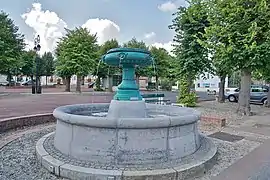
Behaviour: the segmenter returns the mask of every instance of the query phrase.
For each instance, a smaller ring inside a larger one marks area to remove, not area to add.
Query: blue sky
[[[69,28],[85,25],[91,32],[97,32],[100,37],[100,43],[111,38],[117,38],[120,42],[124,42],[134,37],[138,39],[143,40],[149,44],[155,44],[158,46],[164,46],[168,49],[173,37],[173,31],[169,30],[167,26],[171,23],[172,17],[172,13],[175,12],[176,8],[184,4],[184,0],[175,0],[171,1],[165,0],[85,0],[29,0],[1,0],[0,5],[1,9],[10,14],[27,38],[30,45],[35,34],[40,34],[43,39],[42,42],[47,49],[51,50],[55,45],[55,41],[59,36],[63,35],[63,27],[66,26]],[[37,17],[43,17],[38,20]]]

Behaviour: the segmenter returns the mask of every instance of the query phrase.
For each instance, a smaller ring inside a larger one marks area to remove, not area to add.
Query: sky
[[[168,28],[172,21],[172,15],[180,5],[186,5],[185,0],[0,0],[0,9],[9,14],[26,38],[27,48],[29,49],[34,46],[34,37],[40,34],[41,53],[47,51],[53,51],[56,46],[58,39],[65,34],[65,28],[85,27],[92,33],[97,33],[98,39],[98,43],[100,44],[115,37],[121,43],[126,42],[135,37],[136,39],[145,41],[148,45],[152,45],[158,47],[162,47],[169,51],[172,50],[172,43],[174,32]]]

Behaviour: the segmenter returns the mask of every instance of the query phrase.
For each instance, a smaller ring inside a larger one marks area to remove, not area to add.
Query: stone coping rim
[[[99,107],[97,106],[104,107],[109,106],[109,103],[97,103],[93,104],[77,104],[71,105],[61,106],[57,108],[53,111],[53,115],[57,120],[62,121],[66,123],[81,126],[93,127],[106,128],[128,128],[133,129],[156,128],[163,128],[177,126],[182,126],[196,123],[200,118],[200,113],[194,109],[182,107],[178,107],[167,105],[161,105],[147,104],[147,107],[153,107],[151,108],[157,107],[158,110],[171,110],[173,115],[174,116],[160,117],[138,118],[114,118],[102,117],[88,116],[72,114],[71,109],[85,109],[93,107]],[[185,109],[193,113],[194,114],[181,114],[176,110],[180,108]]]
[[[191,163],[164,169],[139,170],[111,170],[90,168],[77,166],[76,165],[68,164],[53,157],[47,152],[43,146],[44,143],[47,138],[56,132],[52,132],[47,134],[38,140],[36,147],[36,153],[38,161],[49,171],[57,176],[69,178],[73,177],[74,179],[73,173],[79,176],[80,173],[84,174],[88,174],[95,177],[100,175],[104,177],[105,175],[109,180],[109,177],[119,178],[128,177],[133,177],[144,176],[151,177],[167,175],[174,173],[180,178],[181,174],[189,176],[196,175],[200,173],[204,172],[212,167],[216,161],[217,153],[217,148],[215,144],[211,140],[211,139],[203,135],[199,135],[204,139],[204,143],[211,148],[206,152],[205,156],[195,160]],[[68,176],[63,176],[60,171],[66,171],[70,173],[63,173]]]
[[[7,118],[0,119],[0,122],[8,121],[20,119],[29,118],[37,117],[48,116],[52,115],[52,113],[40,113],[36,114],[32,114],[20,116],[9,117]]]

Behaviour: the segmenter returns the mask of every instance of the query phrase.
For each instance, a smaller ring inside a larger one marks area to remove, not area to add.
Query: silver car
[[[253,103],[266,104],[267,102],[267,96],[269,89],[269,87],[267,86],[251,86],[250,97],[250,102]],[[225,94],[225,98],[226,98],[231,102],[238,102],[239,97],[239,93],[240,89],[239,88],[232,91],[226,92]]]

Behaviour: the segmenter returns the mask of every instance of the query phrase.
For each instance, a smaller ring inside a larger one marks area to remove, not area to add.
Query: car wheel
[[[230,95],[228,98],[229,102],[236,102],[236,97],[234,95]]]
[[[262,103],[264,104],[262,105],[266,105],[267,103],[267,99],[263,99]]]

